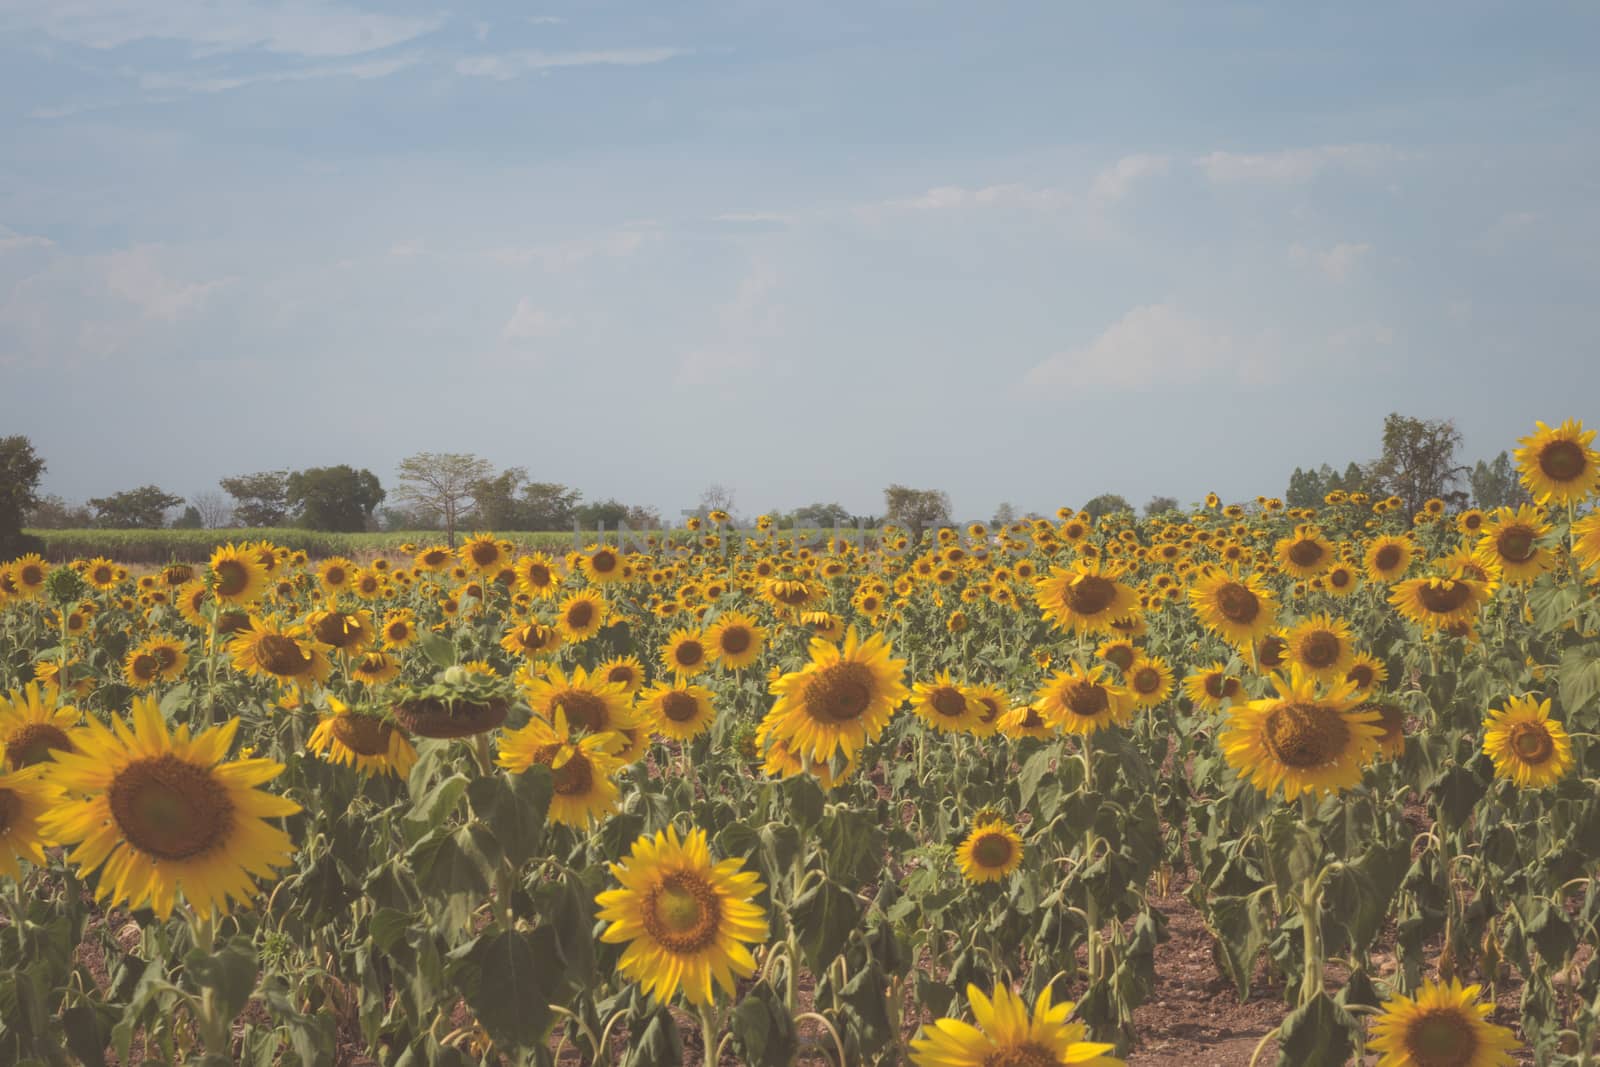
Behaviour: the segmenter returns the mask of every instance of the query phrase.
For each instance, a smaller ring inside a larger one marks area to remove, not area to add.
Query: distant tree
[[[703,516],[714,510],[719,510],[731,515],[735,512],[736,496],[735,491],[721,484],[712,484],[701,494],[697,507],[697,512]]]
[[[1134,508],[1125,498],[1117,494],[1106,493],[1098,495],[1086,503],[1082,508],[1094,521],[1104,516],[1120,512],[1133,513]]]
[[[24,525],[41,529],[80,529],[92,526],[94,514],[84,505],[70,504],[60,496],[49,495],[40,498],[26,517]]]
[[[473,521],[482,529],[494,531],[504,531],[529,529],[524,520],[518,490],[528,477],[526,469],[521,467],[509,467],[497,475],[478,479],[468,487],[473,503]]]
[[[1177,499],[1169,496],[1155,495],[1144,505],[1144,513],[1148,518],[1176,511],[1180,507]]]
[[[570,530],[582,493],[558,483],[532,482],[522,487],[521,511],[528,530],[537,531]],[[661,525],[658,520],[653,525]],[[645,528],[641,525],[635,528]]]
[[[440,529],[436,516],[425,514],[413,509],[389,507],[380,507],[377,512],[378,524],[383,531],[430,531]]]
[[[625,520],[631,529],[640,531],[655,528],[660,528],[664,525],[662,517],[656,509],[647,505],[631,505],[627,508]]]
[[[1419,511],[1428,499],[1439,498],[1451,505],[1462,506],[1468,495],[1452,487],[1472,469],[1456,463],[1456,455],[1463,438],[1450,419],[1424,420],[1392,413],[1385,418],[1382,454],[1369,471],[1373,485],[1379,492],[1399,496],[1410,514]]]
[[[203,528],[212,529],[226,528],[231,522],[233,510],[224,495],[215,491],[204,491],[191,496],[190,503],[198,513]]]
[[[21,533],[24,518],[38,503],[37,489],[39,480],[47,465],[37,454],[28,438],[19,434],[0,438],[0,563],[43,548],[42,543],[38,538]]]
[[[852,524],[853,517],[846,507],[836,503],[815,503],[796,509],[790,516],[793,525],[798,527],[827,529]]]
[[[1517,470],[1506,450],[1501,452],[1490,462],[1478,461],[1469,476],[1473,500],[1478,507],[1488,509],[1503,507],[1514,507],[1531,502],[1531,496],[1521,481]]]
[[[1330,488],[1341,489],[1348,493],[1363,492],[1370,492],[1369,487],[1371,479],[1367,469],[1352,460],[1347,466],[1344,472]]]
[[[202,529],[205,525],[200,510],[193,504],[186,506],[181,516],[173,521],[172,525],[174,529]]]
[[[997,528],[1009,525],[1016,521],[1016,510],[1010,502],[1001,502],[997,507],[992,518],[992,522]]]
[[[241,475],[220,479],[220,487],[234,499],[233,517],[240,525],[248,527],[273,527],[285,525],[288,519],[287,484],[289,473],[283,469]]]
[[[366,530],[374,510],[386,495],[377,478],[370,470],[353,468],[343,464],[331,467],[309,469],[290,473],[286,483],[286,501],[295,514],[299,525],[314,530],[342,532],[358,532]]]
[[[1286,505],[1293,508],[1321,507],[1328,489],[1329,480],[1334,476],[1333,469],[1324,463],[1320,469],[1307,470],[1296,467],[1290,478],[1284,498]]]
[[[625,505],[612,497],[575,507],[574,517],[581,528],[587,531],[597,530],[603,522],[606,529],[615,530],[619,524],[625,524],[632,530],[639,531],[661,527],[663,523],[659,514],[653,509],[646,506]]]
[[[169,493],[154,485],[147,485],[101,498],[91,498],[87,504],[95,512],[94,525],[105,528],[158,529],[166,524],[165,516],[167,511],[184,503],[182,498]]]
[[[396,500],[412,504],[424,514],[433,516],[443,525],[450,545],[454,545],[458,522],[473,499],[473,485],[491,477],[494,468],[486,459],[470,454],[421,452],[402,460],[398,466],[399,483],[396,490]]]
[[[906,530],[914,545],[926,530],[951,523],[951,503],[947,494],[939,490],[920,490],[896,484],[885,488],[885,520]]]

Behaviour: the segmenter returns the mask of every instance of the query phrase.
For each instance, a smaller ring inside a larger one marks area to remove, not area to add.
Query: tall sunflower
[[[1551,550],[1538,543],[1551,529],[1541,512],[1527,504],[1514,509],[1505,506],[1496,510],[1485,525],[1483,535],[1478,544],[1478,552],[1498,563],[1506,581],[1513,584],[1528,582],[1553,566],[1555,559]]]
[[[1332,680],[1343,676],[1354,662],[1355,652],[1350,624],[1346,620],[1333,618],[1324,612],[1302,620],[1285,633],[1290,663],[1301,667],[1307,675],[1320,681]]]
[[[930,682],[918,682],[913,685],[912,710],[916,715],[940,733],[968,731],[976,726],[983,712],[983,706],[971,697],[965,687],[953,681],[947,669]]]
[[[645,679],[645,668],[636,655],[629,654],[606,659],[595,667],[593,674],[608,681],[622,685],[625,692],[631,696],[637,694],[642,687]]]
[[[725,611],[720,614],[706,632],[705,637],[714,657],[723,668],[737,670],[751,665],[760,657],[767,633],[752,616],[736,611]]]
[[[769,933],[767,918],[753,899],[765,888],[755,873],[744,870],[741,859],[712,862],[704,830],[694,829],[681,841],[674,826],[663,832],[637,839],[628,859],[609,868],[622,887],[597,894],[597,918],[609,924],[599,937],[607,944],[628,944],[617,965],[620,972],[665,1005],[681,987],[687,1000],[698,1007],[712,1003],[714,983],[731,996],[736,992],[736,979],[752,976],[756,965],[747,945],[764,945]]]
[[[278,619],[251,617],[249,628],[235,636],[227,648],[235,669],[252,677],[270,678],[283,682],[325,681],[332,668],[325,653],[304,636],[304,631],[298,627],[285,628]]]
[[[1132,718],[1133,702],[1125,688],[1101,681],[1104,667],[1096,666],[1086,670],[1075,662],[1071,662],[1066,669],[1059,670],[1044,684],[1034,705],[1045,718],[1066,732],[1087,736],[1112,725],[1124,725]]]
[[[1133,589],[1117,580],[1125,572],[1121,566],[1100,561],[1079,560],[1070,567],[1052,567],[1050,575],[1035,581],[1035,598],[1045,616],[1059,629],[1083,632],[1105,632],[1111,630],[1113,620],[1133,614],[1139,599]]]
[[[1596,430],[1585,431],[1581,421],[1569,419],[1554,429],[1541,421],[1536,422],[1537,432],[1520,440],[1521,447],[1514,452],[1523,483],[1538,503],[1563,505],[1581,503],[1600,488],[1600,454],[1589,447],[1596,435]]]
[[[210,573],[213,579],[210,590],[216,599],[223,604],[239,606],[248,604],[259,598],[266,589],[268,581],[268,573],[249,546],[237,546],[229,544],[215,549],[209,561]]]
[[[1491,710],[1485,720],[1484,749],[1494,763],[1496,777],[1510,779],[1520,788],[1543,788],[1559,780],[1572,770],[1575,764],[1570,740],[1562,724],[1549,716],[1551,703],[1548,699],[1541,702],[1529,695],[1510,699],[1503,708]]]
[[[0,753],[7,768],[18,770],[51,760],[56,753],[71,753],[78,750],[74,739],[80,734],[81,713],[75,706],[57,706],[60,691],[54,685],[42,685],[36,681],[0,696]]]
[[[458,556],[463,567],[484,575],[491,574],[498,570],[505,564],[507,554],[500,542],[493,534],[478,533],[464,540],[458,551]]]
[[[978,819],[972,830],[956,849],[956,861],[965,879],[976,884],[998,882],[1016,870],[1020,864],[1023,853],[1023,843],[1020,836],[1012,826],[998,817]]]
[[[395,723],[379,715],[352,710],[339,700],[329,698],[329,713],[322,715],[307,744],[307,748],[333,762],[353,767],[364,776],[385,775],[405,778],[416,761],[417,755],[404,730]]]
[[[625,742],[621,734],[614,732],[575,735],[565,711],[558,707],[551,722],[535,716],[522,728],[501,734],[497,765],[519,775],[535,765],[551,767],[554,785],[548,815],[550,821],[582,830],[617,810],[618,788],[612,777],[625,763],[615,754]]]
[[[715,717],[711,691],[703,687],[679,680],[675,682],[663,682],[640,693],[639,700],[659,735],[686,742],[709,729]]]
[[[513,566],[519,590],[537,598],[553,598],[562,581],[561,575],[554,560],[545,553],[538,552],[520,557]]]
[[[607,621],[609,607],[604,597],[592,589],[585,589],[567,596],[560,605],[557,627],[568,641],[582,641],[596,634]]]
[[[1408,579],[1397,583],[1390,594],[1389,601],[1399,614],[1422,627],[1425,633],[1470,623],[1475,619],[1482,605],[1488,599],[1485,584],[1460,575],[1460,577],[1431,577]]]
[[[1307,579],[1322,573],[1334,564],[1337,558],[1332,545],[1314,525],[1303,524],[1296,527],[1293,535],[1279,540],[1274,547],[1274,554],[1281,569],[1286,573],[1296,578]]]
[[[1230,643],[1242,647],[1271,631],[1276,621],[1277,606],[1275,598],[1255,574],[1238,576],[1219,569],[1195,582],[1188,593],[1191,604],[1203,625],[1217,633]]]
[[[36,766],[0,775],[0,874],[20,883],[23,877],[19,861],[24,860],[37,867],[45,867],[47,860],[44,849],[56,843],[41,827],[41,817],[62,800],[62,792],[46,777],[47,767]]]
[[[224,760],[240,725],[237,718],[192,737],[186,725],[170,733],[155,699],[135,698],[130,719],[112,718],[110,727],[90,719],[78,741],[78,753],[58,754],[51,780],[72,798],[44,813],[40,826],[63,845],[77,845],[67,857],[82,877],[100,870],[95,899],[132,908],[150,906],[163,921],[170,916],[180,890],[196,912],[227,912],[230,901],[246,905],[256,894],[255,880],[274,877],[274,869],[290,866],[295,847],[286,834],[266,820],[296,814],[299,804],[256,788],[281,774],[284,765],[265,759]]]
[[[1448,984],[1427,980],[1413,997],[1397,994],[1385,1001],[1381,1013],[1375,1018],[1368,1048],[1381,1054],[1377,1067],[1511,1067],[1516,1061],[1511,1052],[1521,1046],[1510,1029],[1486,1021],[1493,1003],[1477,1003],[1480,985],[1464,987],[1454,978]]]
[[[897,709],[909,695],[903,680],[906,661],[893,658],[890,644],[880,633],[863,640],[852,626],[841,646],[820,638],[811,639],[809,661],[800,671],[784,674],[770,684],[777,699],[765,718],[775,736],[784,739],[790,749],[825,764],[837,751],[848,757],[881,734]]]
[[[1136,708],[1155,707],[1167,699],[1174,689],[1175,677],[1172,669],[1164,658],[1141,655],[1134,660],[1124,675],[1127,683],[1128,692]]]
[[[1195,706],[1213,711],[1220,710],[1239,697],[1243,690],[1240,679],[1229,674],[1226,665],[1220,662],[1214,662],[1208,666],[1187,676],[1183,685],[1185,694]]]
[[[702,632],[697,629],[684,627],[674,631],[660,650],[660,661],[664,668],[680,677],[691,677],[703,672],[710,666],[711,650]]]
[[[1360,783],[1365,766],[1374,758],[1382,732],[1377,711],[1357,709],[1350,699],[1354,687],[1342,681],[1321,692],[1315,680],[1295,666],[1288,675],[1273,675],[1272,683],[1278,695],[1238,705],[1230,710],[1227,725],[1219,740],[1227,763],[1259,789],[1269,795],[1281,789],[1286,800],[1292,801],[1303,793],[1331,793],[1350,788]]]
[[[608,681],[597,673],[591,674],[578,665],[570,676],[551,665],[542,675],[520,674],[528,701],[535,714],[552,724],[561,712],[571,724],[593,734],[613,732],[621,736],[624,743],[612,752],[625,763],[632,763],[643,751],[649,739],[621,684]]]
[[[621,554],[618,549],[605,545],[591,546],[580,558],[579,562],[585,576],[594,584],[603,585],[621,581],[624,577],[624,566]]]
[[[955,1018],[940,1018],[911,1043],[911,1058],[916,1067],[1050,1067],[1069,1064],[1078,1067],[1123,1067],[1123,1061],[1105,1054],[1114,1050],[1114,1045],[1084,1041],[1087,1033],[1083,1024],[1069,1021],[1075,1005],[1070,1002],[1054,1004],[1048,986],[1039,995],[1030,1014],[1027,1003],[1004,986],[996,986],[992,1000],[970,983],[966,992],[977,1027]]]

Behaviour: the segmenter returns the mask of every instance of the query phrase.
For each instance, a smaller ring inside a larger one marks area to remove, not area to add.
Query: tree
[[[702,493],[697,508],[699,515],[704,516],[713,510],[719,510],[732,515],[735,507],[735,495],[734,491],[720,484],[713,484]]]
[[[1514,507],[1531,502],[1531,496],[1521,482],[1518,472],[1506,451],[1501,451],[1492,462],[1478,461],[1468,477],[1474,501],[1478,507],[1488,509],[1503,507]]]
[[[1329,481],[1335,476],[1333,470],[1326,463],[1319,469],[1305,470],[1297,466],[1290,478],[1284,498],[1286,505],[1293,508],[1321,507],[1329,488]]]
[[[223,494],[213,491],[203,491],[190,498],[190,502],[198,514],[202,528],[213,529],[226,528],[232,520],[232,508]]]
[[[1002,501],[997,507],[992,518],[992,524],[997,527],[1008,526],[1016,521],[1016,512],[1014,506],[1009,502]]]
[[[46,465],[34,450],[30,440],[21,434],[0,438],[0,562],[43,548],[39,539],[22,533],[23,518],[38,504],[37,486]]]
[[[401,461],[397,469],[399,481],[395,496],[398,500],[410,503],[425,514],[434,516],[444,526],[450,546],[454,546],[457,526],[466,506],[473,501],[473,484],[489,479],[494,468],[487,460],[472,454],[420,452]]]
[[[951,524],[951,503],[947,493],[937,490],[919,490],[896,484],[885,489],[885,521],[905,529],[914,545],[928,528]]]
[[[154,485],[147,485],[102,498],[91,498],[87,504],[95,512],[94,525],[105,528],[157,529],[165,526],[165,515],[168,510],[184,503],[182,498],[169,493]]]
[[[1179,507],[1179,501],[1175,498],[1170,496],[1154,495],[1144,506],[1144,513],[1148,518],[1177,511]]]
[[[579,526],[585,530],[597,530],[602,523],[609,529],[615,529],[620,524],[625,524],[632,530],[640,531],[663,526],[661,518],[653,508],[637,505],[625,505],[613,498],[576,506],[574,516]]]
[[[233,510],[234,520],[247,527],[272,527],[285,525],[288,517],[287,488],[288,471],[277,470],[242,475],[221,479],[219,486],[236,501]]]
[[[796,509],[791,516],[792,524],[798,527],[829,529],[850,524],[853,517],[845,507],[836,503],[815,503]]]
[[[475,523],[482,528],[488,530],[519,530],[528,529],[522,519],[520,502],[517,496],[520,485],[528,479],[527,471],[521,467],[509,467],[500,474],[475,480],[469,488],[473,502]]]
[[[377,478],[371,471],[342,465],[292,472],[286,480],[286,502],[295,513],[300,525],[313,530],[341,532],[360,532],[366,530],[374,510],[386,495]]]
[[[1382,455],[1370,469],[1371,482],[1378,491],[1400,497],[1409,514],[1417,513],[1430,498],[1440,498],[1450,505],[1461,506],[1466,502],[1466,494],[1451,488],[1471,469],[1454,461],[1463,438],[1450,419],[1424,420],[1392,413],[1385,418]]]
[[[204,522],[200,510],[192,504],[184,508],[183,514],[172,523],[173,529],[200,529],[204,527]]]
[[[70,504],[60,496],[48,495],[40,498],[25,518],[25,526],[42,529],[83,529],[93,524],[93,514],[86,506]]]
[[[521,512],[526,529],[534,531],[570,530],[582,494],[578,491],[557,483],[532,482],[522,488]],[[657,519],[652,525],[660,525]]]
[[[1106,515],[1124,512],[1131,514],[1134,510],[1133,506],[1123,497],[1117,494],[1105,493],[1097,496],[1089,501],[1084,505],[1083,510],[1089,515],[1091,520],[1097,520]]]

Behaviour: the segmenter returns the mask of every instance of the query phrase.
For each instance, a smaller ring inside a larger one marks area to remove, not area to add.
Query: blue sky
[[[187,496],[234,472],[352,462],[391,480],[396,460],[421,449],[475,452],[535,476],[676,513],[712,482],[731,486],[746,513],[828,499],[873,512],[888,482],[946,488],[962,516],[987,516],[1001,500],[1044,512],[1110,490],[1130,497],[1281,494],[1294,466],[1372,458],[1387,411],[1456,419],[1471,458],[1492,456],[1541,419],[1599,418],[1600,8],[1588,3],[1265,4],[1049,3],[509,3],[0,0],[0,433],[26,432],[50,463],[45,489],[76,500],[152,481]]]

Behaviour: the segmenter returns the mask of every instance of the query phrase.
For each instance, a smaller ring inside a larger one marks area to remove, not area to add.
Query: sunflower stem
[[[718,1067],[718,1047],[717,1038],[719,1030],[713,1007],[709,1002],[699,1007],[699,1017],[704,1053],[705,1067]]]

